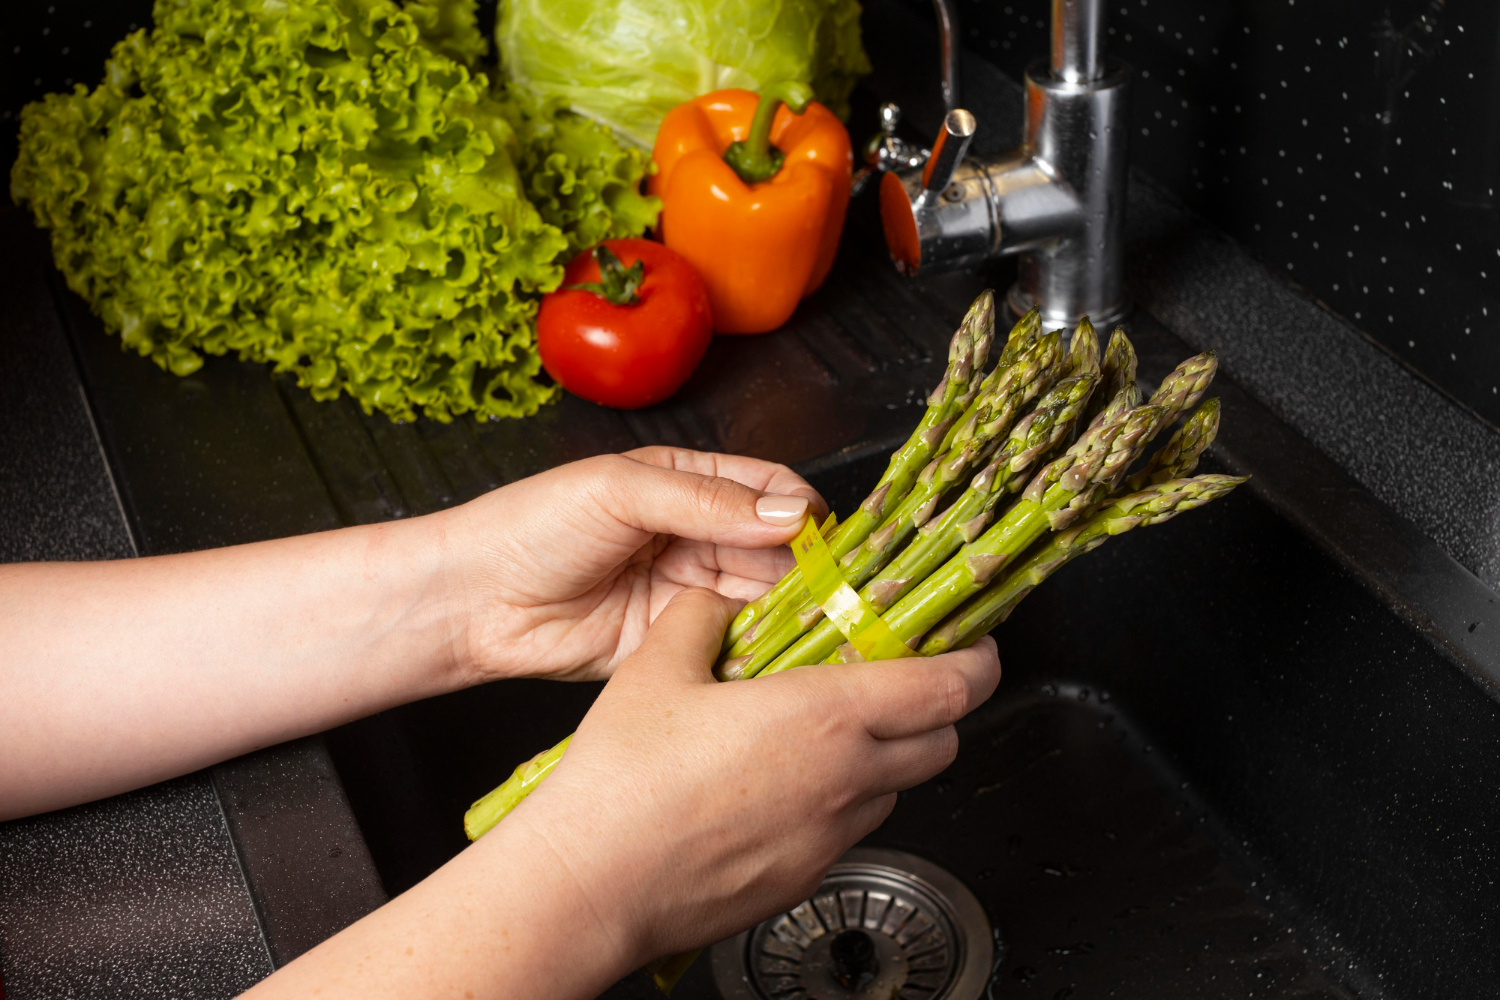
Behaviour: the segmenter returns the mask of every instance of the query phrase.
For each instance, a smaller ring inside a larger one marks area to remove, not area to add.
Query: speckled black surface
[[[205,1000],[233,997],[269,973],[271,965],[211,782],[199,774],[108,800],[0,825],[0,963],[9,1000],[91,1000],[107,998],[187,998]]]
[[[387,898],[322,737],[310,737],[247,755],[212,768],[212,776],[260,921],[268,952],[278,968],[384,903]]]
[[[1131,109],[1132,163],[1283,276],[1293,278],[1456,397],[1500,427],[1500,252],[1494,235],[1500,218],[1500,7],[1491,0],[1120,0],[1107,4],[1107,50],[1138,68]],[[1046,5],[1035,0],[959,0],[966,43],[1015,77],[1048,45]],[[906,0],[920,10],[927,0]]]
[[[3,367],[0,377],[0,562],[46,559],[120,558],[133,554],[132,546],[49,291],[47,243],[33,229],[6,225],[4,231],[15,236],[0,243],[0,349]],[[16,214],[13,209],[0,208],[0,213]]]
[[[234,996],[270,971],[270,960],[213,784],[204,773],[78,808],[0,825],[0,970],[9,1000],[79,1000],[174,997],[209,1000]],[[0,561],[121,558],[134,553],[52,298],[45,243],[8,208],[0,211],[0,407]]]
[[[1500,435],[1360,335],[1351,325],[1278,277],[1255,265],[1241,248],[1215,232],[1149,184],[1137,182],[1131,189],[1129,283],[1142,306],[1197,348],[1219,350],[1225,370],[1383,500],[1428,533],[1453,556],[1493,588],[1500,588]]]

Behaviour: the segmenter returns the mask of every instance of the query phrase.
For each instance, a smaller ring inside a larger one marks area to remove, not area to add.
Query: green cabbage
[[[512,81],[539,96],[564,100],[574,109],[649,148],[664,115],[676,105],[711,90],[732,87],[755,89],[772,82],[794,80],[810,84],[821,101],[845,118],[848,97],[858,77],[871,70],[860,40],[858,0],[503,0],[497,35],[503,65]]]
[[[531,414],[557,390],[539,382],[534,322],[540,295],[558,286],[566,258],[603,238],[640,234],[655,219],[656,203],[638,192],[647,159],[587,119],[493,83],[476,67],[488,48],[468,0],[157,0],[154,30],[136,32],[117,45],[98,89],[51,96],[25,109],[11,192],[49,230],[60,271],[128,347],[178,375],[197,370],[204,354],[234,353],[289,371],[320,400],[348,392],[365,408],[399,419],[472,413],[481,419]]]

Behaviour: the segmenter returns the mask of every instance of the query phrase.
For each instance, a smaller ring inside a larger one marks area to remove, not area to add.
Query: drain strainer
[[[854,849],[835,865],[813,897],[785,914],[770,919],[713,948],[713,971],[724,1000],[977,1000],[982,994],[992,967],[993,947],[988,920],[976,898],[953,875],[918,857],[891,849]]]

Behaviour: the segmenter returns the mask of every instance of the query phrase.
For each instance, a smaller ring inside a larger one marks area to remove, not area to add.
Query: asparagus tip
[[[982,370],[986,362],[995,337],[995,321],[996,317],[995,296],[992,289],[985,289],[978,297],[970,310],[973,317],[973,369],[977,371]]]

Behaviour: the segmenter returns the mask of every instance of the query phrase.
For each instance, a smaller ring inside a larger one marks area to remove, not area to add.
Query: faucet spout
[[[1097,81],[1105,75],[1102,53],[1103,18],[1103,0],[1052,0],[1051,49],[1051,72],[1055,79],[1066,83],[1083,85]]]
[[[950,113],[961,107],[960,84],[960,64],[961,42],[959,37],[958,22],[953,0],[933,0],[933,6],[940,33],[941,59],[941,78],[945,113]]]

